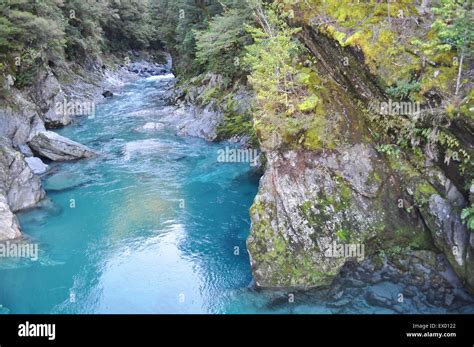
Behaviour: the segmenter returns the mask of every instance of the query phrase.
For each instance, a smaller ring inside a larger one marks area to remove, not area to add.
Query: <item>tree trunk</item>
[[[460,88],[461,78],[462,72],[462,68],[464,56],[464,54],[461,54],[460,60],[459,62],[459,66],[457,80],[456,85],[455,96],[457,96]]]

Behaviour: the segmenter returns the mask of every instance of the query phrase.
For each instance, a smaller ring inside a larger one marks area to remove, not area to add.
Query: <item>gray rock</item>
[[[5,137],[11,139],[13,146],[24,144],[30,139],[33,134],[39,131],[45,130],[43,119],[40,118],[37,106],[26,99],[26,97],[17,91],[12,91],[12,100],[9,106],[0,106],[0,135]]]
[[[351,244],[365,247],[364,240],[376,237],[380,232],[387,209],[378,207],[375,199],[376,193],[380,188],[381,180],[371,179],[376,169],[376,153],[366,145],[360,144],[347,149],[347,153],[333,153],[322,156],[318,153],[302,151],[289,151],[283,152],[267,151],[267,169],[260,182],[259,192],[251,210],[252,230],[247,242],[251,260],[253,273],[258,286],[266,287],[281,286],[315,286],[328,285],[341,268],[351,257],[345,256],[333,256],[329,254],[335,243],[345,243],[338,240],[340,230],[346,230]],[[350,158],[358,158],[358,164]],[[303,274],[296,269],[305,269]],[[294,273],[287,269],[295,269]],[[350,166],[349,161],[355,164]]]
[[[47,128],[59,128],[67,125],[71,123],[71,117],[65,110],[59,111],[61,109],[56,107],[57,104],[63,104],[66,98],[60,84],[51,71],[47,70],[41,72],[35,84],[30,89],[30,95],[34,102],[40,109],[42,113],[42,117]]]
[[[49,166],[43,163],[41,159],[36,157],[26,157],[25,160],[30,168],[33,172],[34,174],[39,175],[43,174],[48,171]]]
[[[183,136],[190,136],[199,137],[211,141],[217,140],[217,126],[222,122],[223,114],[213,110],[209,107],[204,108],[196,107],[181,107],[176,109],[169,115],[163,118],[162,121],[176,129],[178,135]]]
[[[39,177],[35,176],[25,160],[25,157],[19,152],[8,146],[4,138],[0,143],[0,189],[6,196],[10,209],[14,212],[35,206],[45,195]]]
[[[94,151],[83,145],[50,131],[42,131],[34,136],[29,143],[29,145],[35,153],[42,157],[55,161],[66,161],[92,157],[96,155]]]
[[[436,245],[446,256],[453,268],[460,277],[466,280],[469,286],[474,290],[474,248],[471,242],[473,235],[462,222],[460,216],[460,210],[453,205],[448,199],[444,199],[439,194],[435,194],[430,197],[428,206],[424,212],[425,219],[432,233],[433,238]]]
[[[4,194],[0,190],[0,241],[8,240],[17,238],[21,236],[21,232],[19,226],[18,220],[11,210],[8,204],[7,199]]]
[[[32,151],[31,150],[28,145],[24,144],[20,145],[18,145],[18,150],[26,157],[33,157],[34,155]]]
[[[383,282],[373,286],[369,287],[366,293],[365,297],[368,303],[372,305],[392,309],[398,311],[401,309],[398,306],[402,304],[398,300],[401,291],[399,287],[391,283],[387,282]]]

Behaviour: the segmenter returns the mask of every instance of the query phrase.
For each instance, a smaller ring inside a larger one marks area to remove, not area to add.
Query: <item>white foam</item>
[[[169,73],[164,75],[151,76],[146,78],[146,80],[150,81],[163,80],[167,80],[175,78],[174,74],[173,73]]]
[[[166,151],[167,152],[173,149],[168,145],[166,145],[156,140],[152,139],[146,139],[144,140],[133,141],[128,143],[124,146],[124,157],[126,161],[130,160],[133,155],[149,155],[154,153]]]

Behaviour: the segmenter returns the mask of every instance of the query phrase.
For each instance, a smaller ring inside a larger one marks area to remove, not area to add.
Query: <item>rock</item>
[[[415,230],[422,235],[426,233],[421,226],[413,225],[409,219],[400,215],[393,198],[395,187],[387,183],[382,185],[386,173],[378,160],[378,156],[368,144],[358,144],[349,148],[344,146],[338,151],[328,153],[305,151],[275,151],[271,149],[266,149],[267,169],[260,181],[260,188],[251,210],[252,229],[247,243],[252,265],[252,270],[258,286],[268,287],[291,286],[315,286],[328,285],[346,262],[355,259],[349,254],[331,255],[334,245],[355,247],[367,254],[374,252],[378,248],[369,240],[376,240],[385,246],[395,240],[395,226],[403,230]]]
[[[24,95],[17,91],[13,91],[12,94],[11,106],[0,106],[0,136],[3,136],[12,140],[13,146],[18,146],[24,144],[37,132],[45,129],[43,120],[40,118],[37,106],[28,100]]]
[[[368,288],[365,297],[367,301],[370,305],[378,306],[395,310],[399,310],[400,308],[396,306],[401,304],[397,301],[401,292],[399,287],[391,283],[387,282],[383,282],[375,285]]]
[[[72,120],[69,114],[61,108],[56,107],[57,104],[63,104],[66,98],[61,86],[56,78],[50,70],[41,71],[36,83],[30,88],[30,95],[34,102],[40,109],[42,113],[42,118],[47,129],[59,128],[63,127],[71,123]]]
[[[55,161],[62,161],[75,160],[83,158],[89,158],[97,155],[94,151],[83,145],[62,136],[51,131],[43,131],[35,135],[28,144],[32,149],[36,153],[40,156]]]
[[[39,175],[43,174],[48,171],[49,166],[43,163],[41,159],[36,157],[26,157],[25,160],[30,168],[33,172],[34,174]]]
[[[60,111],[53,105],[49,110],[44,113],[43,118],[45,125],[47,129],[54,129],[61,128],[71,123],[72,121],[70,114],[64,110]],[[63,104],[65,99],[64,95],[56,97],[56,102]]]
[[[223,139],[218,138],[217,129],[222,124],[225,113],[231,111],[225,108],[231,105],[232,111],[236,114],[244,114],[249,111],[252,104],[253,94],[243,87],[240,87],[233,91],[231,102],[225,104],[221,103],[217,103],[213,100],[209,101],[206,95],[211,88],[220,89],[224,88],[223,83],[223,77],[217,74],[207,73],[204,77],[200,78],[198,86],[192,86],[184,91],[180,87],[171,88],[166,92],[164,97],[168,104],[177,106],[169,115],[161,119],[163,121],[176,128],[178,135],[199,137],[209,141],[217,141]],[[232,142],[243,142],[251,140],[243,134],[240,138],[235,137]]]
[[[44,184],[46,191],[54,191],[58,192],[78,188],[86,184],[91,182],[90,177],[85,176],[81,175],[77,175],[74,171],[64,171],[64,170],[56,173],[47,177]]]
[[[21,232],[19,226],[18,220],[11,210],[7,202],[7,199],[4,194],[0,191],[0,241],[8,240],[17,238],[21,236]]]
[[[209,108],[204,109],[197,107],[182,107],[177,109],[172,113],[161,120],[167,124],[175,128],[179,136],[191,136],[203,138],[209,141],[213,141],[217,139],[217,132],[216,130],[222,119],[223,115],[219,112],[213,111]]]
[[[106,98],[112,97],[113,95],[113,93],[112,92],[107,90],[108,91],[103,92],[102,95]]]
[[[25,157],[19,152],[10,147],[5,139],[1,137],[0,146],[0,190],[6,196],[10,210],[14,212],[24,209],[30,208],[36,205],[45,195],[39,177],[35,176],[25,160]]]
[[[467,282],[469,288],[474,292],[474,233],[469,232],[466,226],[462,222],[460,216],[460,208],[456,208],[453,203],[437,194],[434,194],[430,196],[428,205],[423,208],[421,212],[427,224],[431,231],[435,244],[446,256],[456,273]]]
[[[31,150],[28,145],[24,144],[20,145],[18,145],[18,150],[26,157],[33,157],[34,155],[32,151]]]
[[[165,125],[163,123],[157,122],[149,122],[139,129],[146,130],[158,130],[162,129]]]
[[[129,71],[139,75],[141,77],[148,77],[163,74],[169,71],[170,70],[166,66],[160,65],[155,64],[147,61],[141,60],[143,61],[136,61],[129,64],[128,69]]]
[[[446,306],[450,306],[453,302],[455,298],[453,294],[447,293],[444,298],[444,305]]]

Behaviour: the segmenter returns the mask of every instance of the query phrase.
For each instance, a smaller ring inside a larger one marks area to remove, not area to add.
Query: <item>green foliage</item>
[[[39,67],[46,62],[57,60],[61,58],[64,41],[63,23],[59,19],[58,13],[60,13],[58,6],[61,2],[57,0],[46,2],[35,2],[16,0],[0,3],[0,64],[3,88],[7,74],[13,76],[18,87],[26,86],[32,82]]]
[[[389,96],[397,100],[401,100],[412,99],[414,94],[420,91],[420,83],[417,81],[401,80],[403,81],[397,81],[396,85],[389,87],[386,91]]]
[[[0,69],[1,87],[6,87],[5,80],[10,76],[15,82],[15,87],[24,88],[33,82],[39,70],[46,64],[53,66],[64,66],[69,61],[81,64],[106,52],[124,52],[131,49],[155,48],[160,46],[154,22],[156,7],[162,1],[125,1],[43,0],[10,0],[0,2]]]
[[[232,111],[229,111],[225,113],[223,121],[217,128],[217,134],[219,139],[230,139],[234,137],[247,136],[249,139],[250,145],[254,146],[258,145],[253,125],[251,113],[239,114]]]
[[[440,49],[443,49],[443,45],[447,45],[455,49],[459,52],[463,52],[472,54],[472,48],[474,41],[474,32],[472,29],[473,17],[471,0],[441,0],[439,6],[434,8],[433,11],[438,17],[431,27],[437,32],[436,40]]]
[[[175,64],[175,68],[181,76],[189,77],[200,73],[199,66],[195,61],[196,55],[196,41],[195,37],[196,33],[207,29],[212,17],[222,13],[225,6],[231,5],[234,2],[238,3],[239,1],[226,0],[222,1],[212,0],[207,1],[193,0],[161,0],[156,3],[154,12],[155,14],[153,22],[154,23],[159,37],[166,45],[173,55]]]
[[[474,232],[474,206],[472,203],[471,206],[466,208],[462,210],[461,214],[461,218],[464,224],[466,224],[469,230],[473,232]]]
[[[156,39],[158,33],[154,25],[153,18],[157,10],[155,2],[139,1],[117,1],[111,3],[107,11],[109,12],[106,17],[108,19],[102,23],[103,29],[108,40],[108,45],[111,51],[124,51],[128,49],[142,49],[149,48]]]
[[[399,147],[395,145],[391,144],[384,144],[377,146],[377,150],[382,153],[384,153],[395,158],[399,158],[400,156],[401,151]]]
[[[104,45],[104,37],[103,26],[106,23],[103,21],[104,13],[110,12],[110,9],[106,6],[106,2],[86,2],[79,0],[71,0],[66,2],[62,8],[64,16],[67,19],[65,29],[65,52],[67,60],[82,59],[89,55],[96,56],[100,54]]]
[[[209,27],[203,30],[196,30],[194,33],[196,41],[196,60],[198,64],[204,66],[205,70],[222,75],[227,78],[231,78],[238,74],[242,73],[240,62],[241,51],[245,45],[251,42],[251,37],[245,29],[246,22],[251,22],[250,16],[251,12],[249,7],[241,5],[240,7],[230,9],[219,15],[213,17],[209,24]]]

